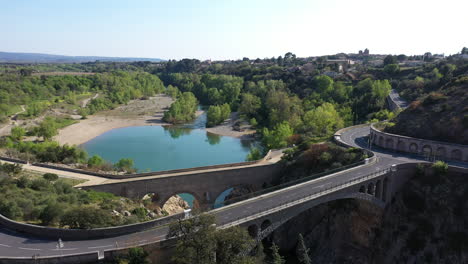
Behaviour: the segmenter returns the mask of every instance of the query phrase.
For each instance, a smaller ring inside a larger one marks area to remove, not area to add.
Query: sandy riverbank
[[[104,112],[97,115],[90,116],[86,119],[60,130],[58,135],[54,139],[61,144],[80,145],[110,130],[124,127],[139,126],[169,125],[162,121],[163,113],[170,105],[173,101],[172,98],[162,95],[144,101],[138,100],[132,101],[127,105],[119,107],[113,110]],[[239,117],[234,113],[230,119],[226,120],[223,124],[212,128],[207,128],[206,131],[223,136],[242,138],[249,138],[256,130],[234,131],[232,127]],[[204,111],[197,111],[197,116],[201,115]]]
[[[103,112],[96,115],[90,116],[86,119],[60,130],[58,135],[54,139],[61,144],[78,145],[82,144],[112,129],[135,126],[145,126],[162,125],[167,124],[162,121],[162,119],[164,112],[172,103],[173,99],[164,95],[159,95],[148,100],[135,100],[126,105],[121,106],[113,110]]]

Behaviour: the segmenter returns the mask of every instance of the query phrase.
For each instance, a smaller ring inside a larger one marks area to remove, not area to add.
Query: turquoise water
[[[130,158],[134,160],[135,166],[139,172],[168,170],[213,165],[228,163],[240,162],[244,161],[250,149],[251,142],[247,141],[242,141],[236,138],[220,136],[206,132],[204,129],[196,129],[155,126],[144,126],[142,127],[129,127],[112,130],[105,133],[84,144],[83,147],[91,156],[96,154],[113,163],[117,162],[120,158]]]
[[[206,115],[202,114],[192,123],[180,126],[152,126],[130,127],[111,130],[89,141],[81,146],[92,156],[96,154],[113,163],[122,158],[130,158],[134,160],[135,167],[140,172],[168,170],[204,166],[240,162],[244,161],[254,142],[241,140],[236,138],[220,136],[215,134],[209,133],[205,130]],[[191,194],[178,194],[192,206],[194,198]],[[228,190],[217,198],[218,204],[224,201],[224,197],[232,190]]]

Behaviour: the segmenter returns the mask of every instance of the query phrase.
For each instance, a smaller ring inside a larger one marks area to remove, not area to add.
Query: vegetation
[[[248,249],[253,242],[246,230],[239,227],[234,227],[221,230],[216,229],[214,215],[202,214],[186,220],[180,220],[171,224],[169,228],[169,237],[179,237],[172,259],[175,264],[208,264],[212,263],[235,264],[241,264],[254,263],[254,258],[249,256],[243,256],[240,253]]]
[[[113,216],[111,213],[114,209],[116,212],[133,211],[137,208],[141,208],[139,203],[125,198],[115,196],[111,194],[77,189],[72,187],[76,182],[70,179],[58,178],[57,175],[48,173],[40,177],[22,172],[17,166],[15,172],[10,174],[11,169],[6,169],[6,164],[2,164],[2,171],[11,176],[0,177],[0,191],[2,194],[2,198],[0,202],[0,213],[5,216],[14,220],[37,224],[67,228],[78,228],[85,229],[109,226],[114,226],[139,222],[149,220],[146,214],[142,216],[133,215],[129,216],[125,216],[121,213]]]
[[[297,258],[301,264],[311,264],[312,262],[309,256],[309,250],[306,246],[304,242],[304,239],[301,233],[298,236],[298,241],[296,249],[296,254]]]
[[[228,118],[229,118],[231,111],[229,104],[225,103],[225,104],[217,106],[214,105],[210,106],[207,112],[207,125],[208,127],[212,127],[222,123],[223,122]]]
[[[193,93],[189,92],[183,92],[177,99],[170,107],[168,111],[165,112],[163,120],[170,123],[177,124],[187,122],[193,120],[195,117],[195,113],[198,106],[198,102]]]

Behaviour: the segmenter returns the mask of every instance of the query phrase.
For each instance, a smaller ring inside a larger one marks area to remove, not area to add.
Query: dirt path
[[[85,108],[90,101],[97,98],[99,95],[97,92],[96,95],[95,94],[92,98],[88,98],[82,101],[81,107],[84,108]]]

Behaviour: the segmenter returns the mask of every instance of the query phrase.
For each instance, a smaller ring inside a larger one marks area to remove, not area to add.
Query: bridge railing
[[[347,165],[337,168],[318,173],[302,178],[291,181],[260,190],[255,192],[233,198],[219,202],[214,204],[213,208],[218,208],[226,205],[238,202],[258,196],[296,185],[302,183],[315,179],[328,175],[346,170],[360,165],[364,165],[366,163],[366,159],[358,162]]]
[[[388,168],[363,176],[346,181],[323,188],[310,194],[304,195],[303,197],[291,199],[284,202],[278,205],[278,204],[269,207],[263,208],[259,210],[251,215],[246,217],[241,217],[235,218],[235,220],[226,224],[222,225],[222,228],[227,228],[233,226],[239,225],[243,223],[248,222],[253,220],[282,210],[323,196],[358,184],[381,176],[391,172],[391,168]]]

